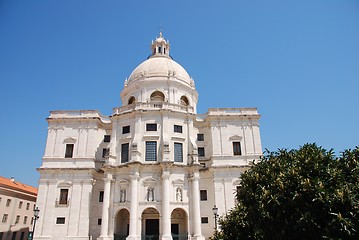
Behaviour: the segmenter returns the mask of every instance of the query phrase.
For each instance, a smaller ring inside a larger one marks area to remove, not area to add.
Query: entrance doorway
[[[179,224],[175,223],[172,223],[171,226],[171,233],[173,240],[179,240]]]
[[[145,230],[145,235],[146,235],[145,239],[148,240],[158,240],[159,238],[159,219],[146,219],[145,225],[146,223]]]
[[[159,240],[159,224],[160,226],[159,219],[159,215],[158,211],[154,208],[148,208],[143,211],[142,216],[142,240]]]
[[[116,217],[114,236],[114,240],[125,240],[129,234],[129,222],[130,214],[128,210],[126,209],[121,209],[118,213]]]
[[[179,208],[177,208],[173,210],[171,214],[171,233],[173,240],[187,240],[188,238],[188,226],[187,221],[188,223],[188,218],[186,213],[183,209]]]

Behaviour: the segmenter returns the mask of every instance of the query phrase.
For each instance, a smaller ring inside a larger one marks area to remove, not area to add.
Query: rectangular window
[[[104,142],[110,142],[111,140],[111,135],[104,135]]]
[[[204,157],[205,155],[205,148],[203,147],[198,147],[198,156],[200,157]]]
[[[207,190],[200,190],[200,200],[203,201],[207,201]]]
[[[130,126],[124,126],[122,129],[122,134],[125,134],[130,133]]]
[[[68,200],[68,189],[60,189],[60,195],[59,204],[67,204]]]
[[[21,209],[23,204],[22,200],[21,202],[20,200],[18,208]]]
[[[121,145],[121,163],[125,163],[129,161],[129,143],[125,143]]]
[[[57,217],[56,222],[56,224],[65,224],[65,217]]]
[[[72,158],[73,156],[74,144],[66,144],[65,158]]]
[[[100,191],[99,194],[99,202],[103,202],[104,196],[104,191]]]
[[[98,220],[98,225],[102,225],[102,219],[100,217]]]
[[[20,215],[17,215],[15,220],[15,224],[19,223],[20,219]]]
[[[29,218],[26,216],[24,216],[23,224],[27,224],[27,219]]]
[[[108,148],[103,148],[102,154],[102,158],[106,158],[106,160],[109,156],[110,149]]]
[[[182,143],[174,143],[174,162],[183,162],[183,150]]]
[[[233,142],[233,154],[236,155],[241,155],[241,146],[240,142]]]
[[[26,210],[29,210],[30,206],[30,203],[27,203],[26,206]]]
[[[148,161],[156,161],[157,159],[157,142],[155,141],[146,141],[146,153],[145,160]]]
[[[21,232],[20,239],[20,240],[24,240],[25,232]]]
[[[197,134],[197,141],[204,141],[204,134]]]
[[[146,124],[146,131],[157,131],[157,124],[155,123],[153,124]]]
[[[181,133],[182,133],[182,126],[176,125],[174,125],[174,132]]]
[[[201,223],[203,224],[207,224],[208,222],[208,217],[201,217]]]
[[[9,207],[11,203],[11,199],[7,199],[6,203],[6,207]]]
[[[2,219],[2,223],[6,223],[8,218],[8,214],[4,214]]]

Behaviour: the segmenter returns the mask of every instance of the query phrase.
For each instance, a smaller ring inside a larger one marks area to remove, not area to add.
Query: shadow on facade
[[[11,230],[4,232],[0,232],[0,240],[27,240],[29,229],[28,227],[24,228],[21,228],[16,231],[9,231]]]

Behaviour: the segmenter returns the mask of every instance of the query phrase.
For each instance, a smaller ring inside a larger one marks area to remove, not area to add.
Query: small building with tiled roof
[[[1,218],[0,227],[0,240],[10,239],[13,240],[23,240],[27,239],[28,233],[31,228],[32,224],[33,210],[35,206],[37,195],[37,188],[18,182],[13,178],[8,179],[0,176],[0,220]]]

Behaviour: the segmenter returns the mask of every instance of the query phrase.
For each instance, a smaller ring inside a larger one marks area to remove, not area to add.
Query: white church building
[[[143,240],[168,239],[179,240],[185,239],[204,240],[212,236],[216,225],[213,210],[215,205],[218,209],[218,215],[223,215],[235,205],[235,193],[240,183],[239,178],[244,171],[250,167],[253,160],[258,160],[262,154],[260,134],[258,121],[260,117],[256,108],[211,108],[204,114],[197,114],[196,108],[198,97],[194,81],[183,67],[170,57],[170,45],[161,34],[151,43],[151,55],[146,60],[136,67],[125,82],[121,94],[122,106],[114,108],[111,116],[104,116],[96,110],[52,111],[47,119],[48,125],[48,135],[42,165],[38,169],[40,176],[37,203],[40,213],[36,226],[34,239],[86,240],[90,239],[109,240]]]

